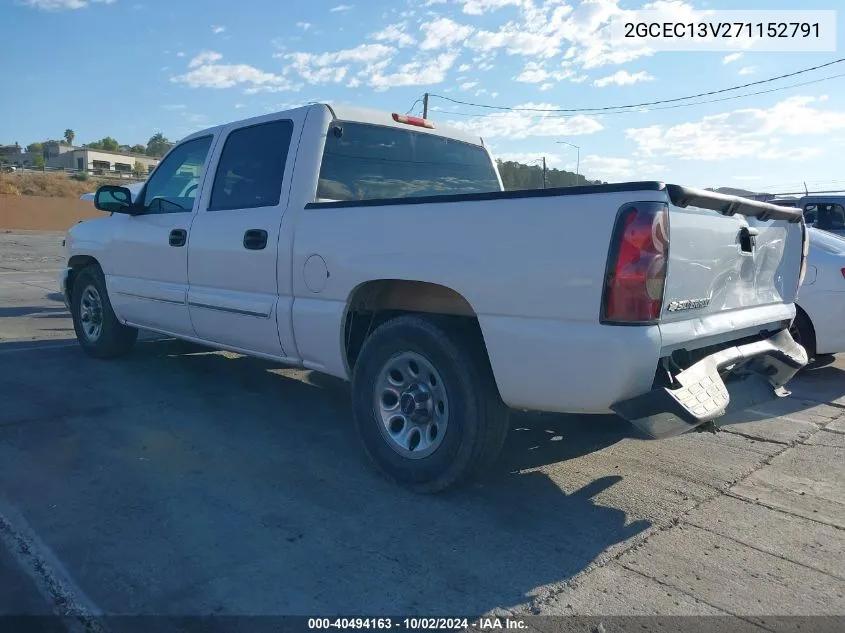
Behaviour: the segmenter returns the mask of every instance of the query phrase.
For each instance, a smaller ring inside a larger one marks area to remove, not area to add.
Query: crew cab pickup
[[[95,207],[112,214],[75,225],[66,236],[67,267],[60,281],[80,345],[93,358],[114,358],[128,353],[141,329],[325,373],[351,381],[353,419],[368,457],[389,478],[418,492],[438,492],[479,472],[496,458],[505,442],[510,408],[585,413],[618,413],[654,439],[712,426],[724,413],[787,394],[783,387],[808,359],[789,333],[808,246],[801,211],[655,181],[505,192],[494,160],[481,139],[424,119],[358,109],[316,104],[195,132],[173,147],[138,191],[104,185],[95,192]]]

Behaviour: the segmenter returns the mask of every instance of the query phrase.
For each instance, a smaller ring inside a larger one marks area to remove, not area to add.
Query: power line
[[[410,114],[416,106],[416,105],[422,101],[423,97],[421,95],[420,97],[416,99],[416,100],[408,110],[406,113],[406,115]]]
[[[642,103],[617,106],[610,106],[594,108],[547,109],[537,108],[522,108],[467,102],[436,94],[431,94],[430,97],[435,97],[458,104],[474,107],[499,110],[515,111],[564,113],[602,112],[613,110],[619,110],[671,103],[708,96],[714,95],[772,82],[827,67],[844,62],[845,58],[840,58],[823,64],[770,78],[723,89],[705,92],[687,96]]]
[[[839,78],[845,77],[845,73],[839,74],[808,81],[775,88],[715,99],[705,100],[689,103],[676,104],[650,108],[644,111],[654,111],[680,108],[733,100],[758,95],[771,93],[814,84]],[[443,110],[439,110],[440,113],[470,117],[482,117],[495,116],[495,114],[480,114]],[[642,112],[639,110],[630,109],[624,110],[609,111],[595,114],[609,115],[612,114],[624,114]],[[570,118],[581,115],[572,113],[570,114],[549,115],[547,118]],[[547,112],[555,112],[552,109]]]

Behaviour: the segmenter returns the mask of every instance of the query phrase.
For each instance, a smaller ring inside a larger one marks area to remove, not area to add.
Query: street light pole
[[[555,143],[567,145],[576,149],[576,185],[578,184],[578,180],[580,175],[580,147],[565,141],[555,141]]]

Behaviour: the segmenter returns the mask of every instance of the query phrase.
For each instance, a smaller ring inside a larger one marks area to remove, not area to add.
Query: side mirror
[[[107,212],[114,213],[133,214],[134,207],[132,201],[132,195],[129,189],[125,187],[113,185],[103,185],[97,189],[94,199],[94,205],[96,209]]]

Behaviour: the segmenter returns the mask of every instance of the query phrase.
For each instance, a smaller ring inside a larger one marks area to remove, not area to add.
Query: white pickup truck
[[[386,476],[418,492],[437,492],[478,472],[497,458],[508,432],[508,408],[587,413],[616,412],[656,439],[710,426],[725,412],[787,394],[783,385],[808,361],[804,350],[789,334],[806,255],[806,230],[800,211],[652,181],[504,193],[495,163],[481,139],[415,117],[317,104],[219,126],[193,134],[176,145],[137,192],[106,185],[96,191],[95,206],[113,215],[78,223],[66,236],[67,267],[60,281],[81,346],[93,358],[114,358],[128,353],[141,329],[330,374],[352,382],[354,421],[367,455]]]

